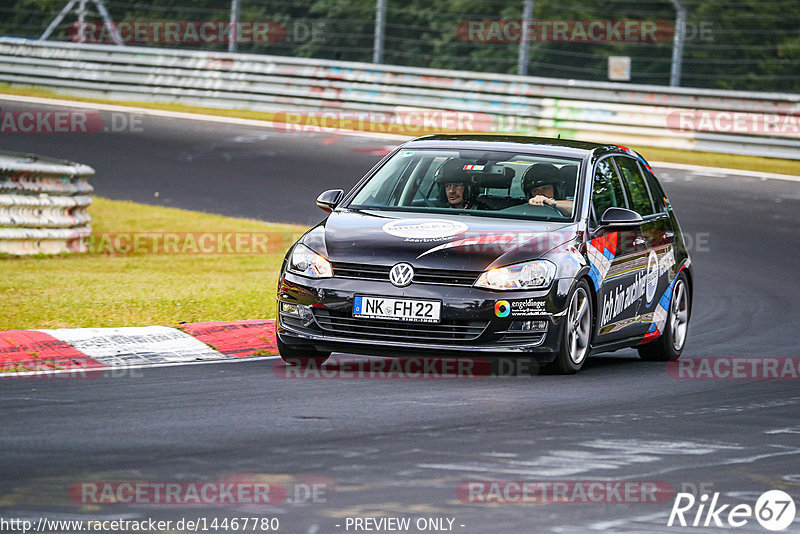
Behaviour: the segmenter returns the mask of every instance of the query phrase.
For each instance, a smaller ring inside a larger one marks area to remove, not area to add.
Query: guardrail
[[[12,85],[45,87],[64,93],[121,100],[173,102],[196,106],[276,112],[311,110],[368,111],[390,113],[411,109],[462,111],[489,115],[495,119],[490,131],[566,137],[606,142],[800,159],[800,95],[725,91],[595,82],[342,62],[289,57],[137,47],[124,47],[0,38],[0,81]],[[683,129],[676,113],[697,111],[712,122]]]
[[[87,180],[94,175],[94,170],[87,165],[26,154],[0,152],[0,252],[14,255],[35,254],[39,253],[52,254],[67,252],[85,252],[87,248],[85,240],[91,234],[90,217],[86,210],[92,201],[89,194],[94,190]]]

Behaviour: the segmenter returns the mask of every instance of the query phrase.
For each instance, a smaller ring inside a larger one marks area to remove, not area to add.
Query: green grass
[[[275,244],[267,254],[141,254],[100,253],[48,256],[0,258],[0,330],[72,327],[105,327],[163,325],[212,320],[242,320],[274,317],[276,279],[285,250],[304,231],[303,227],[219,216],[171,208],[155,207],[126,202],[95,198],[90,210],[94,233],[111,232],[223,232],[266,233]]]
[[[630,147],[639,152],[648,160],[747,170],[794,175],[800,175],[800,161],[788,159],[772,158],[658,148],[634,145]],[[75,101],[101,103],[152,109],[270,121],[280,119],[276,114],[256,111],[209,108],[170,103],[158,103],[131,101],[124,101],[82,97],[61,94],[47,89],[22,87],[16,87],[0,84],[0,93],[47,98],[56,98]]]

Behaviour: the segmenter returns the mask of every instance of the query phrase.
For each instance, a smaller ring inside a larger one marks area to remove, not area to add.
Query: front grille
[[[400,341],[407,342],[448,343],[474,341],[484,332],[489,323],[485,321],[466,321],[446,320],[436,324],[354,318],[349,313],[333,312],[329,310],[314,309],[314,316],[318,324],[324,331],[348,337],[355,337],[361,339],[372,339],[378,341]]]
[[[482,271],[456,271],[432,269],[415,269],[414,282],[437,284],[467,286],[472,286]]]
[[[503,343],[523,344],[536,345],[541,344],[545,335],[544,333],[514,333],[512,334],[505,334],[499,341]]]
[[[346,263],[334,263],[332,266],[335,277],[388,281],[389,275],[390,267],[376,266]]]
[[[423,268],[415,268],[413,283],[467,286],[472,286],[482,271],[458,271]],[[346,263],[333,263],[334,277],[382,281],[389,281],[389,272],[392,266],[381,266]]]
[[[290,314],[281,313],[279,317],[281,325],[282,326],[295,330],[307,330],[312,329],[316,330],[316,327],[313,322],[306,324],[306,321],[300,318],[289,315]]]

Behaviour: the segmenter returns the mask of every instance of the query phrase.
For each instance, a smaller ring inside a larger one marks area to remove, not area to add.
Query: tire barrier
[[[290,111],[326,110],[382,113],[392,117],[414,110],[467,112],[480,117],[480,128],[467,131],[578,138],[587,140],[693,150],[800,159],[800,95],[731,91],[597,82],[406,67],[263,55],[42,41],[0,37],[0,83],[47,88],[61,93],[126,101],[173,102],[193,106],[278,113]]]
[[[86,252],[86,240],[91,233],[91,217],[86,211],[92,200],[89,194],[94,190],[87,180],[94,175],[94,170],[87,165],[26,154],[0,152],[0,253],[16,255],[39,254],[55,254],[69,252]]]

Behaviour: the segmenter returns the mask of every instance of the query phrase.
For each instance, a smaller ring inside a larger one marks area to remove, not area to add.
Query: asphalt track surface
[[[454,517],[453,531],[470,533],[725,531],[719,528],[666,528],[672,503],[568,503],[491,505],[459,501],[458,484],[472,480],[585,481],[664,481],[677,491],[699,488],[720,493],[720,504],[752,504],[767,489],[783,489],[800,504],[800,391],[797,380],[672,379],[664,364],[641,362],[631,350],[591,358],[576,376],[488,377],[466,380],[309,380],[280,378],[284,367],[275,360],[143,369],[120,376],[89,380],[13,379],[0,381],[0,517],[82,519],[274,516],[281,520],[280,533],[354,532],[345,528],[347,517]],[[299,135],[249,127],[148,117],[134,133],[2,135],[0,148],[67,157],[96,167],[96,195],[268,220],[312,224],[321,218],[313,199],[324,188],[349,187],[376,161],[387,141],[335,135]],[[739,176],[656,169],[690,242],[696,277],[693,315],[684,357],[798,357],[798,225],[800,221],[800,183]],[[318,502],[285,502],[271,506],[80,505],[69,500],[68,487],[84,481],[217,482],[234,474],[293,484],[319,477],[330,485]],[[766,532],[753,518],[739,531]],[[797,519],[789,531],[800,531]],[[7,103],[2,109],[25,107]]]

